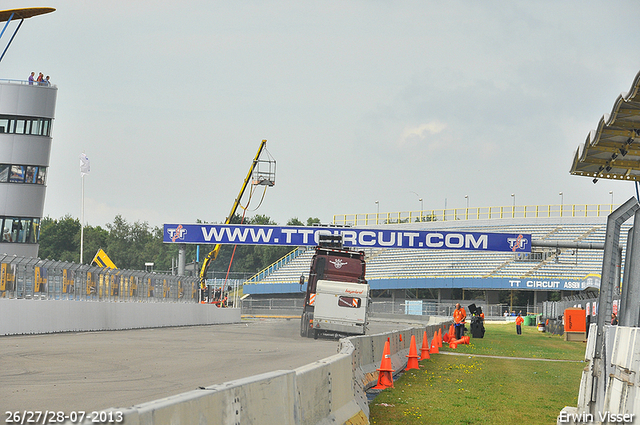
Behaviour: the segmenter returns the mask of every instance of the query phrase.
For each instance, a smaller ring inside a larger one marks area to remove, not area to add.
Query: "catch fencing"
[[[132,270],[100,268],[96,266],[26,257],[19,257],[0,254],[0,298],[21,299],[66,300],[156,302],[184,302],[189,303],[198,302],[199,292],[199,281],[197,277],[191,277]],[[222,282],[214,282],[213,285],[221,286]]]

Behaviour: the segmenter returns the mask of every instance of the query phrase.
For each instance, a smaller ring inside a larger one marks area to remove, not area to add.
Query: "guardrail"
[[[568,204],[562,205],[502,206],[476,207],[472,208],[437,209],[416,211],[407,211],[376,213],[339,214],[333,216],[333,225],[345,225],[349,226],[411,223],[416,222],[476,220],[518,218],[550,218],[573,217],[607,217],[617,206],[613,204]]]

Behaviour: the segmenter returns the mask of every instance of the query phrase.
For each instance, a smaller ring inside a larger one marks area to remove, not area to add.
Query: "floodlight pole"
[[[81,231],[80,252],[80,264],[83,264],[83,247],[84,225],[84,181],[85,175],[86,174],[82,173],[81,178],[81,183],[82,181],[81,188],[82,186],[81,193]]]
[[[563,192],[559,192],[559,196],[561,196],[561,206],[560,215],[562,218],[563,214],[563,207],[564,203],[563,198],[564,200],[564,196]]]

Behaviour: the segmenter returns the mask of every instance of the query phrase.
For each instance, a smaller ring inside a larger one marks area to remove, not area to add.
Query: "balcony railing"
[[[27,85],[31,85],[40,87],[50,87],[57,88],[57,85],[49,83],[48,85],[43,84],[43,83],[34,82],[30,83],[28,80],[8,79],[0,79],[0,83],[11,84]]]

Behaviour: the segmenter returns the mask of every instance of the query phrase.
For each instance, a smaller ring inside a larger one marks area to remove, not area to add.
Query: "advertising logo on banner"
[[[344,247],[349,247],[438,249],[517,252],[531,252],[531,235],[452,231],[435,231],[395,229],[346,228],[290,226],[228,225],[184,224],[165,224],[163,242],[168,243],[273,245],[298,246],[314,246],[318,245],[320,235],[342,235]]]

